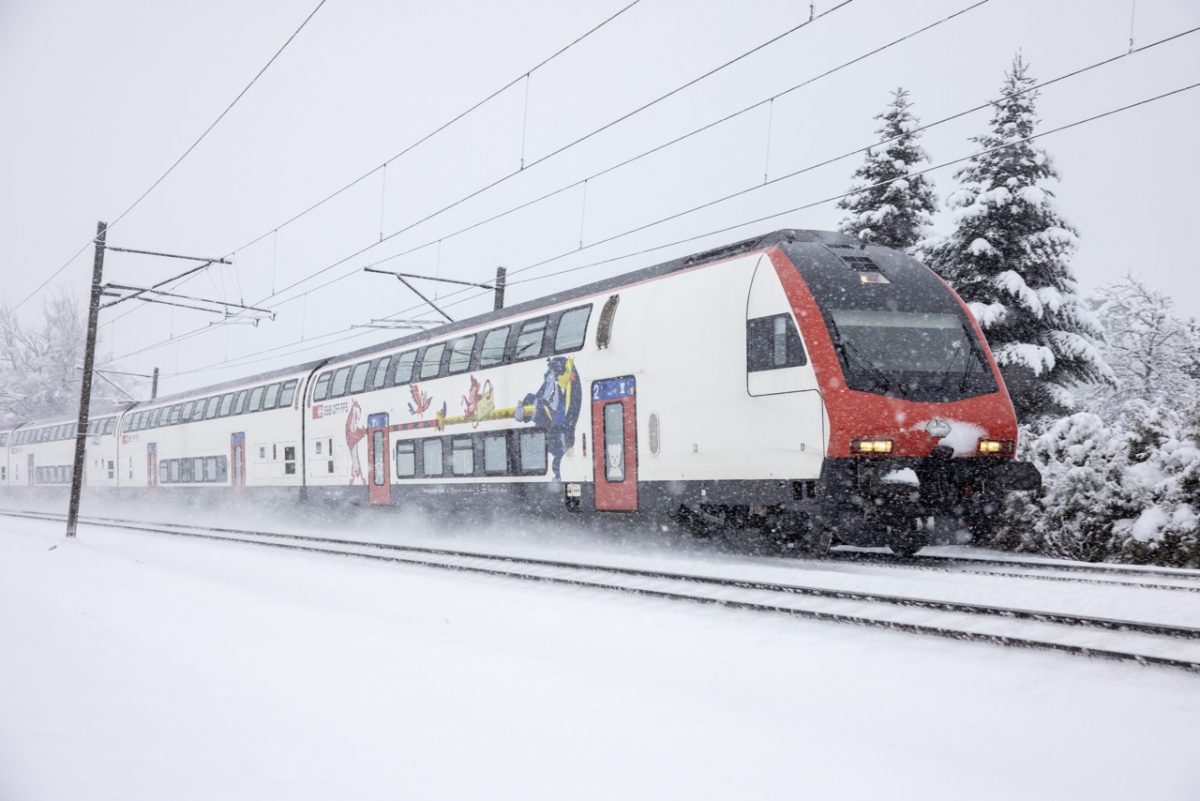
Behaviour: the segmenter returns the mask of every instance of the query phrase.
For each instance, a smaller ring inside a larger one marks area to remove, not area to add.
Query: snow
[[[1009,343],[994,349],[993,354],[1000,365],[1016,365],[1028,367],[1036,376],[1053,369],[1056,363],[1053,351],[1048,347],[1026,343]]]
[[[920,482],[916,472],[911,468],[902,468],[904,469],[894,470],[884,475],[882,479],[883,483],[894,483],[905,484],[911,486],[919,486]]]
[[[997,302],[992,303],[970,302],[968,306],[972,314],[982,328],[986,329],[1003,321],[1008,316],[1008,309],[1004,304]]]
[[[1147,542],[1159,538],[1161,529],[1168,521],[1168,516],[1162,508],[1157,506],[1152,506],[1143,510],[1132,526],[1130,532],[1134,538],[1141,542]]]
[[[5,521],[0,542],[0,771],[0,798],[26,801],[176,799],[573,798],[937,798],[951,791],[974,798],[1188,798],[1200,779],[1190,735],[1200,706],[1200,681],[1185,674],[612,595],[250,547],[81,527],[78,541],[63,541],[58,524]],[[835,579],[842,567],[816,571]]]
[[[1000,254],[985,238],[976,238],[968,245],[967,250],[968,253],[975,256],[996,256]]]

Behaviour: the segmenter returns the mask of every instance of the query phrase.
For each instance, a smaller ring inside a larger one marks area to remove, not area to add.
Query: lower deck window
[[[228,476],[228,456],[216,456],[159,460],[159,483],[225,483]]]
[[[466,476],[474,475],[474,446],[471,437],[464,437],[452,439],[452,452],[451,467],[453,475]]]
[[[520,470],[522,474],[544,474],[547,468],[545,432],[538,430],[533,431],[521,432],[519,436],[519,448]]]
[[[410,478],[415,476],[416,470],[416,452],[415,443],[411,441],[405,442],[397,442],[395,445],[395,474],[397,478]]]
[[[441,476],[443,473],[442,456],[442,440],[438,438],[423,440],[422,451],[422,474],[425,476]]]

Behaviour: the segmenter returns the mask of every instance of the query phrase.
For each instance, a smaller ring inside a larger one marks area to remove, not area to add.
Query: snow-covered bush
[[[1007,500],[1003,526],[998,527],[991,543],[997,546],[1086,561],[1122,561],[1200,567],[1200,450],[1198,430],[1175,411],[1138,401],[1128,402],[1119,418],[1110,424],[1094,413],[1076,413],[1052,423],[1040,436],[1025,428],[1027,440],[1021,455],[1036,464],[1043,475],[1043,491],[1039,493],[1012,493]]]

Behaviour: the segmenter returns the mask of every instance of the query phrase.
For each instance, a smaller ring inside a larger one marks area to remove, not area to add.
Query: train
[[[993,528],[1007,492],[1038,490],[1041,479],[1034,465],[1016,459],[1018,422],[996,362],[969,307],[934,272],[903,252],[832,232],[787,229],[673,260],[343,354],[161,398],[94,411],[86,436],[85,492],[129,499],[340,504],[432,510],[513,509],[539,516],[598,516],[667,520],[700,536],[745,531],[807,554],[821,554],[834,543],[879,547],[908,556],[929,543],[937,522],[950,520],[979,539]],[[61,493],[71,480],[75,422],[48,418],[0,430],[0,486],[7,495]]]

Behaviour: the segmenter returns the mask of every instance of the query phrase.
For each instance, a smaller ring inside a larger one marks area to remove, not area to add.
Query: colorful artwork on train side
[[[462,403],[464,410],[464,416],[470,419],[473,428],[477,427],[480,422],[488,418],[495,409],[493,384],[490,379],[486,379],[482,385],[473,374],[470,378],[470,385],[467,395],[462,396]]]
[[[417,383],[410,386],[410,393],[412,397],[412,402],[408,403],[408,408],[411,414],[422,417],[425,411],[427,411],[432,403],[432,396],[422,391]]]
[[[530,423],[546,431],[547,449],[552,459],[551,469],[555,480],[561,480],[560,468],[562,456],[573,446],[576,425],[582,405],[582,393],[580,379],[574,365],[574,358],[557,356],[548,359],[542,385],[537,391],[526,395],[516,408],[514,417],[517,421]]]
[[[367,433],[366,427],[362,425],[362,411],[358,402],[354,399],[351,403],[347,416],[345,426],[345,435],[350,457],[350,473],[349,484],[353,486],[358,481],[365,485],[367,483],[362,470],[362,464],[359,452],[359,447]]]

